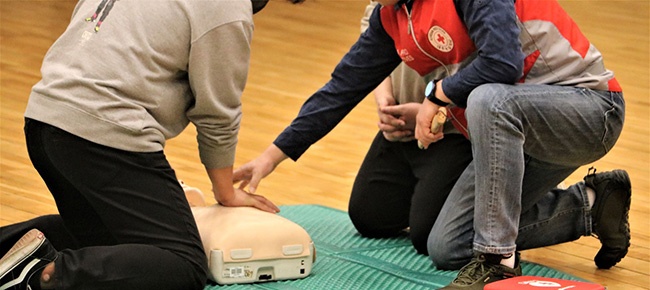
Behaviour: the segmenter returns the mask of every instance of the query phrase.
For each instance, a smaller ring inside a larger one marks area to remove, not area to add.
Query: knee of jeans
[[[446,266],[451,257],[450,256],[451,252],[448,249],[444,242],[439,241],[437,238],[433,240],[429,240],[427,244],[427,248],[428,254],[430,258],[433,263],[437,268],[442,269]]]
[[[478,87],[471,92],[468,98],[467,106],[465,113],[470,131],[474,131],[479,132],[485,130],[486,126],[493,126],[497,119],[501,122],[510,122],[515,128],[520,126],[518,118],[520,108],[513,102],[507,101],[513,98],[513,91],[509,89],[507,85],[499,84],[486,84]]]
[[[441,270],[457,270],[467,264],[471,259],[471,256],[460,255],[463,251],[459,248],[454,246],[458,244],[451,240],[446,240],[433,238],[429,238],[427,245],[428,254],[434,266]]]
[[[484,111],[494,109],[494,104],[499,102],[499,100],[509,98],[510,92],[507,90],[505,85],[499,84],[485,84],[480,86],[479,86],[472,91],[468,97],[467,106],[465,113],[468,119],[472,116],[481,116]]]

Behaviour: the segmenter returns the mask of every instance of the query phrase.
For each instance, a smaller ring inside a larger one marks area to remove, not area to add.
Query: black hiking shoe
[[[522,275],[520,263],[519,253],[516,253],[515,262],[516,268],[511,268],[500,263],[504,256],[491,254],[477,253],[473,259],[459,271],[458,275],[452,282],[452,283],[440,289],[482,290],[486,284],[497,281]]]
[[[35,288],[40,289],[40,274],[45,266],[56,259],[58,253],[40,231],[32,229],[23,236],[0,260],[0,290],[28,290],[32,289],[31,283],[35,285],[39,283]]]
[[[592,220],[592,230],[601,242],[602,246],[594,259],[595,263],[599,269],[608,269],[615,265],[627,254],[630,243],[630,230],[628,218],[631,200],[631,183],[627,172],[623,170],[616,170],[607,172],[599,173],[593,167],[589,169],[588,175],[584,179],[585,185],[595,191],[595,200],[591,210]]]

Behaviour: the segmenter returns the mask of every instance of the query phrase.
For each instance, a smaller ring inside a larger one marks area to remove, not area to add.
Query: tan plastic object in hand
[[[447,109],[444,107],[440,107],[438,111],[432,120],[430,131],[434,134],[438,133],[442,128],[444,124],[446,121],[447,113]],[[424,147],[422,143],[418,140],[418,146],[420,149],[424,149]]]

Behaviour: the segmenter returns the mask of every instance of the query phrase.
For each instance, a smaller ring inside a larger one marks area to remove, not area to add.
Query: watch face
[[[435,81],[430,81],[427,85],[425,89],[425,96],[431,96],[434,92],[435,85]]]

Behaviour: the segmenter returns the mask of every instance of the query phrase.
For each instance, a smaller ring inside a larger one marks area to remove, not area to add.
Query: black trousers
[[[175,289],[203,289],[207,279],[207,262],[196,225],[188,203],[175,175],[163,152],[141,153],[123,151],[93,143],[54,127],[28,118],[25,125],[26,141],[30,159],[54,197],[63,225],[48,216],[1,229],[2,249],[29,229],[30,223],[50,227],[41,229],[59,252],[54,278],[58,281],[57,289]]]
[[[425,150],[418,149],[417,141],[405,142],[390,142],[379,132],[373,141],[356,177],[349,202],[349,214],[353,224],[361,235],[374,238],[394,237],[403,234],[405,228],[409,228],[410,239],[418,253],[427,255],[427,239],[434,223],[446,199],[455,183],[472,159],[471,142],[460,134],[448,134],[441,140],[432,144]]]

